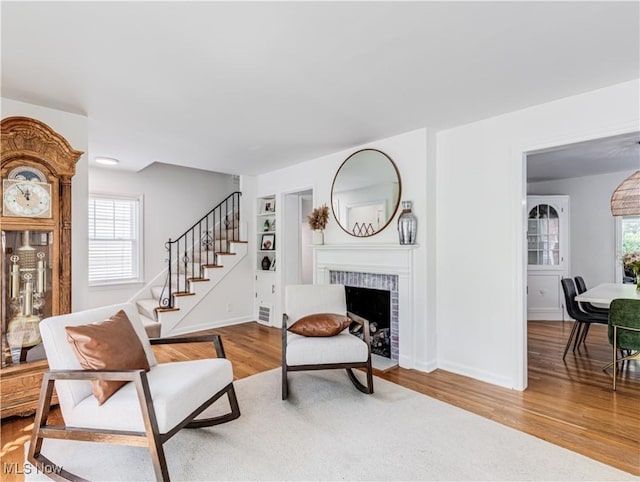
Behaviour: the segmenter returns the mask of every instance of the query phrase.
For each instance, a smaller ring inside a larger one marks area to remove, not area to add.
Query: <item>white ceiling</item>
[[[597,175],[613,172],[640,170],[640,133],[636,132],[627,134],[577,143],[536,152],[527,155],[527,182],[533,182]]]
[[[422,127],[446,128],[640,77],[639,2],[188,2],[1,2],[2,96],[88,116],[90,155],[120,158],[123,167],[137,170],[155,161],[239,174],[260,173]]]

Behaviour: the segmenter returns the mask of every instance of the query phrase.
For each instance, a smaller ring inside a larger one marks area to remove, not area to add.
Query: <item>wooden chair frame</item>
[[[43,439],[48,438],[97,442],[148,447],[150,452],[156,479],[166,481],[170,480],[163,447],[164,443],[183,428],[196,428],[213,426],[236,419],[241,415],[233,384],[230,383],[207,400],[167,433],[159,433],[156,416],[145,370],[110,371],[106,370],[52,370],[44,374],[28,456],[29,462],[55,480],[81,481],[85,480],[57,466],[41,453]],[[144,432],[97,429],[77,427],[55,426],[47,424],[55,380],[112,380],[129,381],[135,384],[145,428]],[[218,334],[192,337],[180,337],[149,340],[152,345],[180,343],[213,342],[218,358],[226,358],[221,338]],[[198,420],[193,420],[202,412],[226,393],[231,409],[229,413],[220,416]]]
[[[350,312],[346,312],[349,318],[363,327],[363,337],[368,349],[368,353],[367,360],[363,362],[325,364],[311,365],[295,365],[291,366],[287,365],[286,361],[288,317],[286,313],[283,314],[282,335],[282,400],[288,399],[288,384],[287,373],[297,371],[321,370],[332,369],[345,369],[348,376],[355,387],[360,391],[366,394],[372,394],[374,390],[373,387],[373,375],[371,361],[370,336],[369,321],[361,317]],[[365,368],[367,385],[361,383],[353,372],[353,368]]]

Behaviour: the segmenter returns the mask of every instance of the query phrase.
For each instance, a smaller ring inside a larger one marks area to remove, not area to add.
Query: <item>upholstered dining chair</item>
[[[39,324],[50,370],[44,376],[27,459],[46,474],[57,474],[60,479],[81,480],[74,474],[57,466],[42,453],[43,440],[48,438],[98,442],[148,447],[157,480],[170,480],[163,444],[183,427],[192,428],[212,426],[238,418],[240,413],[233,385],[232,365],[226,358],[220,336],[214,335],[149,340],[134,304],[120,304],[47,318]],[[157,364],[151,345],[166,343],[186,343],[212,341],[216,351],[216,358]],[[197,418],[204,410],[224,395],[228,398],[230,410],[227,414],[206,418]],[[49,410],[54,384],[64,420],[64,426],[48,425]],[[137,368],[123,369],[122,364],[129,364]],[[123,386],[115,389],[114,383]]]
[[[573,339],[573,351],[575,351],[580,342],[583,342],[587,330],[591,323],[607,324],[609,318],[605,315],[592,314],[582,311],[579,304],[575,299],[577,292],[573,279],[569,278],[563,278],[561,282],[565,300],[565,306],[569,315],[575,322],[569,337],[563,355],[564,360]]]
[[[609,308],[599,307],[587,302],[581,302],[580,305],[583,310],[587,313],[604,315],[609,316]],[[587,287],[583,277],[581,276],[576,276],[574,277],[577,293],[581,294],[587,291]]]
[[[347,311],[345,288],[343,285],[329,284],[331,285],[290,285],[285,288],[285,305],[282,328],[282,400],[288,399],[288,372],[331,369],[345,369],[350,380],[359,391],[368,394],[374,393],[369,338],[369,321]],[[313,331],[323,331],[328,319],[343,319],[348,316],[346,323],[337,328],[331,323],[334,335],[311,333],[297,330],[304,322]],[[348,329],[351,321],[362,326],[363,339],[351,334]],[[353,372],[353,368],[365,368],[366,384],[362,383]]]
[[[610,312],[608,326],[608,333],[609,341],[612,345],[613,357],[613,361],[603,368],[606,369],[612,365],[614,366],[613,378],[613,390],[616,391],[617,368],[618,364],[633,359],[640,360],[640,300],[628,299],[614,299],[610,305]],[[618,351],[623,351],[623,356],[618,358]],[[624,355],[625,350],[628,354]]]
[[[587,302],[580,302],[579,305],[582,310],[587,313],[597,316],[604,317],[608,318],[609,312],[609,308],[599,307]],[[578,294],[581,294],[587,291],[587,287],[583,277],[581,276],[576,276],[574,277],[576,289]],[[591,324],[586,324],[583,331],[581,338],[581,342],[586,342],[587,335],[588,335]]]

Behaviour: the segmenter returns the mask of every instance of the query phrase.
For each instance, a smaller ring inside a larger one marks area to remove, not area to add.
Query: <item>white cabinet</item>
[[[257,199],[256,230],[256,264],[255,287],[255,315],[258,322],[267,325],[276,325],[275,310],[277,291],[277,282],[276,245],[277,241],[276,236],[277,219],[276,202],[275,196],[265,196]]]
[[[564,277],[569,277],[569,196],[528,196],[527,233],[527,267],[528,273],[527,288],[528,320],[559,320],[563,318],[564,298],[560,281]]]
[[[258,271],[255,276],[256,286],[256,318],[259,323],[267,325],[276,325],[275,315],[276,293],[277,278],[274,272],[265,271]]]

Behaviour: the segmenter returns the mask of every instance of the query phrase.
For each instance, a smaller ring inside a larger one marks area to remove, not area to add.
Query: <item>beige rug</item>
[[[327,371],[290,374],[290,401],[282,402],[280,395],[280,370],[274,370],[235,382],[242,415],[239,419],[217,427],[182,431],[164,445],[172,480],[456,480],[550,480],[559,481],[582,480],[639,480],[629,474],[497,423],[375,377],[375,394],[369,396],[356,391],[343,371]],[[43,452],[66,469],[89,480],[153,480],[154,476],[148,452],[141,448],[66,441],[46,440]],[[31,473],[26,480],[47,480],[43,475]]]

